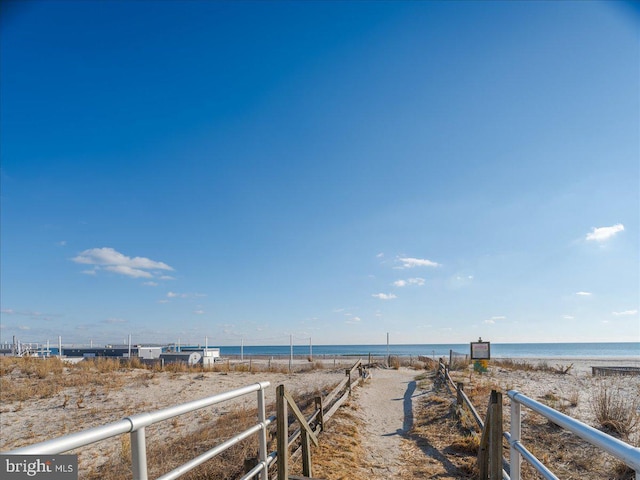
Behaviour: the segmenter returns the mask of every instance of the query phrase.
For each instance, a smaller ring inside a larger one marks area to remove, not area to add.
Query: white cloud
[[[4,315],[12,315],[25,316],[29,317],[34,320],[40,320],[49,321],[54,317],[58,317],[62,315],[58,314],[50,314],[44,313],[37,311],[18,311],[11,309],[2,309],[1,312]]]
[[[586,240],[591,241],[596,241],[600,242],[605,241],[612,237],[618,233],[624,231],[624,224],[616,224],[608,227],[594,227],[591,232],[586,235]]]
[[[206,294],[196,293],[179,293],[171,291],[169,291],[166,296],[169,298],[184,298],[182,299],[191,298],[204,297],[208,296]]]
[[[425,278],[416,277],[414,278],[410,278],[406,280],[398,280],[394,282],[393,283],[394,286],[399,287],[403,287],[409,285],[423,286],[425,283]]]
[[[573,320],[575,317],[571,315],[562,315],[562,318],[566,320]]]
[[[580,296],[591,296],[592,294],[591,292],[579,291],[580,292],[576,292],[575,295]]]
[[[346,319],[346,323],[351,324],[356,324],[360,322],[361,320],[361,318],[356,316],[351,318],[350,317],[347,321]]]
[[[633,310],[628,310],[616,312],[612,312],[613,315],[618,316],[629,316],[636,315],[638,312],[637,308]]]
[[[152,274],[146,271],[139,269],[133,268],[129,266],[125,265],[115,265],[113,266],[106,266],[105,270],[117,273],[135,278],[152,278],[153,276]]]
[[[30,326],[22,325],[17,327],[19,328],[17,329],[25,331],[31,330],[31,327]]]
[[[391,294],[380,293],[376,294],[373,294],[372,296],[379,299],[384,300],[391,300],[396,298],[398,297],[394,294]]]
[[[460,275],[457,275],[453,278],[457,281],[464,281],[473,280],[473,276],[471,275],[464,276]]]
[[[127,323],[127,321],[123,319],[119,318],[109,318],[105,320],[104,319],[103,323],[112,324],[122,324]]]
[[[82,273],[89,274],[95,274],[101,267],[108,271],[135,278],[152,278],[155,271],[161,270],[168,271],[173,271],[173,268],[163,262],[156,261],[143,257],[130,257],[126,256],[112,248],[104,247],[106,248],[96,248],[85,250],[71,260],[77,263],[97,266],[92,270],[87,270]]]
[[[152,281],[146,281],[148,282],[143,282],[143,285],[148,286],[152,286],[154,287],[160,285],[156,282]]]
[[[194,311],[194,314],[201,315],[205,313],[205,311],[201,309],[199,310]]]
[[[402,268],[425,267],[437,267],[441,266],[440,264],[427,259],[423,259],[407,257],[397,259],[402,263]]]
[[[384,257],[384,253],[381,252],[377,254],[376,257],[377,258],[382,258]]]
[[[497,322],[495,321],[505,320],[506,318],[506,316],[492,316],[491,318],[483,321],[484,324],[494,324]]]

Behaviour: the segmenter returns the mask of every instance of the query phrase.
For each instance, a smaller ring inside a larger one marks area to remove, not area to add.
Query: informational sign
[[[471,342],[470,346],[471,352],[471,360],[490,360],[490,342],[483,342],[481,339],[477,342]]]

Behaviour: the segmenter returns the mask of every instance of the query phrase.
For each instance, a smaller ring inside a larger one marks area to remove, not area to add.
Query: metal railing
[[[521,405],[525,406],[561,427],[570,431],[584,440],[622,461],[635,471],[636,480],[640,480],[640,449],[632,446],[583,423],[573,418],[563,414],[516,391],[512,390],[507,393],[511,400],[511,421],[510,434],[504,433],[510,445],[510,474],[511,480],[520,480],[521,457],[525,459],[546,479],[557,480],[557,478],[547,467],[521,444]]]
[[[145,427],[162,421],[252,393],[257,391],[258,423],[175,469],[161,476],[157,480],[172,480],[191,470],[253,434],[259,434],[259,455],[258,464],[252,471],[253,475],[260,474],[261,480],[268,480],[268,465],[273,462],[273,457],[267,454],[267,427],[274,421],[275,417],[266,418],[264,390],[271,382],[265,381],[201,399],[170,407],[153,412],[145,412],[127,417],[117,422],[93,428],[7,452],[4,454],[29,455],[58,454],[123,434],[129,433],[131,437],[132,473],[134,480],[148,480]]]

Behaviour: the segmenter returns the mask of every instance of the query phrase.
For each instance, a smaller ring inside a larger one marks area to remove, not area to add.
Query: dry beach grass
[[[154,410],[265,380],[273,384],[267,391],[267,402],[272,413],[276,386],[283,383],[299,402],[309,404],[314,395],[327,392],[344,377],[344,365],[297,362],[297,373],[289,373],[286,363],[268,365],[255,362],[249,371],[247,364],[221,364],[216,371],[175,368],[171,371],[132,368],[109,360],[71,365],[55,360],[1,358],[0,450],[4,451],[121,419],[130,414]],[[437,379],[431,366],[416,363],[410,368],[397,362],[392,369],[374,369],[371,380],[358,390],[321,433],[320,447],[313,450],[314,476],[327,479],[408,479],[422,476],[443,479],[474,478],[477,473],[475,463],[478,441],[472,424],[463,424],[455,414],[455,393]],[[451,375],[465,384],[465,390],[483,416],[491,389],[496,389],[504,393],[505,412],[509,412],[506,391],[515,388],[530,397],[637,446],[639,442],[638,405],[640,377],[591,377],[590,365],[622,364],[604,360],[519,361],[492,361],[487,373],[480,375],[463,365]],[[251,395],[246,402],[223,404],[148,428],[149,463],[152,477],[165,472],[239,430],[240,426],[255,419],[255,398]],[[630,469],[532,413],[523,415],[523,435],[527,446],[561,478],[618,479],[633,478]],[[95,444],[79,452],[81,478],[113,480],[126,477],[130,462],[128,436]],[[244,458],[255,455],[256,445],[246,442],[187,478],[239,478]],[[540,478],[527,467],[522,468],[526,478]],[[629,359],[623,364],[640,366],[638,359]],[[505,413],[505,429],[509,420]]]

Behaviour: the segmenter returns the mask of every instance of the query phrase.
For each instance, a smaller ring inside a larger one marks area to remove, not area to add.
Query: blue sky
[[[134,342],[177,341],[229,345],[308,343],[310,337],[315,344],[385,343],[387,331],[393,343],[458,343],[482,338],[502,342],[639,341],[640,124],[638,14],[629,4],[610,2],[90,2],[3,2],[0,54],[1,262],[1,340],[56,341],[59,334],[65,343],[118,342],[131,333]]]

